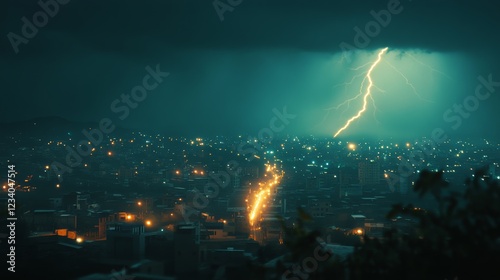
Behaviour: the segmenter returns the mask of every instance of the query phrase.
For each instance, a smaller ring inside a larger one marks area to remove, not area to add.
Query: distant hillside
[[[61,117],[53,116],[47,116],[20,121],[10,122],[0,122],[0,131],[5,135],[22,135],[26,137],[42,137],[42,138],[65,134],[75,134],[80,133],[84,129],[90,129],[98,128],[99,124],[96,122],[75,122]],[[118,126],[112,134],[128,134],[132,131],[119,127]]]

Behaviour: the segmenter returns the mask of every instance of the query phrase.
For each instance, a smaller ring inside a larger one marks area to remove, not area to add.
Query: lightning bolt
[[[370,62],[366,63],[357,67],[354,68],[350,68],[350,70],[356,71],[364,68],[368,66],[369,64],[370,66]]]
[[[366,78],[364,78],[361,83],[360,87],[360,91],[357,95],[352,98],[346,100],[340,104],[336,106],[324,109],[327,111],[322,121],[322,123],[324,123],[333,109],[337,110],[342,106],[347,104],[346,109],[341,113],[343,113],[349,109],[350,103],[350,102],[355,100],[362,96],[362,89]],[[344,91],[347,91],[347,86],[352,84],[355,80],[365,74],[367,73],[365,72],[361,73],[353,76],[350,81],[340,84],[334,86],[334,88],[344,85]],[[353,70],[357,70],[363,67],[364,66],[361,66],[356,68],[350,69]]]
[[[449,79],[453,81],[453,79],[449,76],[443,72],[436,69],[424,63],[416,58],[412,55],[408,53],[404,54],[408,56],[418,63],[429,69],[433,72],[439,73],[440,74]]]
[[[356,115],[352,117],[348,120],[347,121],[344,126],[339,129],[334,135],[334,138],[338,136],[341,132],[348,128],[352,122],[361,117],[364,112],[365,112],[367,108],[368,98],[371,97],[371,90],[374,85],[372,80],[371,73],[380,62],[382,60],[382,56],[387,52],[388,48],[389,47],[383,48],[385,49],[380,50],[377,56],[377,59],[372,63],[363,80],[360,90],[363,86],[365,81],[367,80],[368,82],[365,93],[363,97],[363,105]]]
[[[407,85],[412,89],[414,94],[420,98],[422,100],[428,102],[433,103],[433,102],[422,97],[418,92],[414,86],[404,74],[393,65],[390,63],[386,61],[387,66],[388,65],[405,80]]]
[[[335,85],[334,88],[336,88],[340,86],[344,86],[344,91],[347,91],[347,86],[352,85],[355,80],[360,77],[364,75],[364,77],[360,85],[359,93],[355,96],[346,100],[338,105],[333,107],[327,108],[324,110],[327,111],[327,112],[323,119],[322,123],[324,123],[332,110],[334,109],[337,110],[342,107],[342,106],[347,105],[345,109],[342,113],[344,113],[349,109],[350,105],[351,102],[356,100],[363,95],[363,88],[366,81],[366,75],[367,71],[354,75],[351,79],[350,81],[343,83]],[[359,70],[366,67],[371,64],[370,63],[370,62],[354,68],[349,69],[355,71]],[[375,88],[381,92],[385,92],[385,90],[383,90],[374,85],[374,89]],[[377,111],[377,108],[373,102],[373,105]],[[372,97],[372,101],[374,101],[373,99]]]

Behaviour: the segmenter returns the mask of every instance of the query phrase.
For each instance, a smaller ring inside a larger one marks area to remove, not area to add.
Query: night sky
[[[480,83],[478,76],[500,82],[500,21],[498,4],[493,1],[410,0],[400,1],[302,1],[292,0],[267,1],[245,0],[214,1],[127,1],[65,0],[37,33],[16,46],[11,45],[12,36],[23,36],[23,16],[33,23],[33,14],[43,10],[37,1],[3,0],[0,4],[0,72],[2,79],[2,100],[1,121],[7,122],[45,116],[58,116],[77,121],[98,121],[107,116],[120,126],[175,134],[200,135],[236,134],[241,133],[257,134],[274,117],[273,108],[296,115],[283,132],[302,135],[307,134],[331,136],[362,106],[360,98],[336,110],[332,108],[359,93],[360,76],[347,86],[341,85],[364,71],[354,69],[374,60],[380,48],[389,47],[388,53],[372,74],[376,89],[363,117],[354,123],[341,137],[360,136],[383,137],[428,137],[434,128],[441,127],[450,135],[499,137],[498,122],[500,115],[500,86],[494,86],[490,96],[473,105],[475,90]],[[113,102],[140,84],[148,73],[147,66],[154,69],[158,66],[161,71],[170,73],[126,116],[112,107]],[[343,42],[355,47],[356,26],[363,31],[381,10],[388,10],[388,5],[392,7],[391,18],[373,30],[368,42],[346,58],[340,46]],[[462,116],[455,112],[444,114],[456,104],[463,104],[464,100],[470,100],[469,108],[478,107]]]

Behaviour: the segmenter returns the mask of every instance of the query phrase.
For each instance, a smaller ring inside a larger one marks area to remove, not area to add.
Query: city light
[[[354,151],[356,148],[356,144],[352,143],[349,143],[348,145],[348,149]]]
[[[271,165],[267,164],[265,176],[267,180],[258,183],[259,189],[252,192],[253,193],[257,193],[253,196],[254,200],[250,203],[249,210],[249,222],[251,226],[254,226],[255,220],[256,222],[257,215],[261,213],[263,207],[264,208],[265,203],[271,195],[272,191],[280,182],[284,174],[284,171],[278,171],[275,165]],[[251,201],[252,196],[250,196]]]
[[[77,237],[76,240],[77,243],[82,243],[83,242],[83,238],[79,237]]]
[[[148,226],[151,226],[152,224],[151,220],[146,220],[145,224]]]

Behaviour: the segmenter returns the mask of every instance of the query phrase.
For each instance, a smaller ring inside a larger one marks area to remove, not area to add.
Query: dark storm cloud
[[[2,121],[48,115],[59,115],[74,119],[99,119],[110,114],[110,103],[124,93],[128,92],[144,77],[144,66],[162,64],[162,70],[172,72],[171,76],[134,113],[128,121],[131,125],[182,130],[186,127],[197,131],[226,130],[258,130],[267,124],[273,108],[307,106],[314,107],[323,101],[312,93],[311,84],[319,73],[315,68],[324,56],[341,52],[339,45],[343,42],[354,45],[355,27],[363,29],[367,23],[374,20],[371,12],[386,9],[390,0],[362,1],[319,1],[293,0],[267,1],[245,0],[232,11],[224,12],[224,21],[220,20],[212,1],[125,1],[69,0],[67,4],[59,5],[59,11],[25,44],[19,44],[19,53],[15,54],[8,37],[9,31],[22,36],[22,16],[32,20],[33,14],[41,10],[38,1],[5,0],[0,2],[0,34],[2,38],[0,48],[0,74],[4,80],[3,92],[11,93],[10,106],[2,112]],[[498,47],[498,31],[500,26],[495,1],[459,1],[401,0],[402,12],[392,15],[389,25],[381,29],[378,35],[372,38],[366,49],[374,49],[382,47],[417,49],[440,52],[462,52],[476,55],[491,63]],[[298,83],[305,78],[309,83]],[[325,90],[318,85],[314,90]]]
[[[354,26],[363,28],[373,18],[370,12],[388,8],[389,0],[363,1],[244,1],[231,12],[224,12],[225,21],[221,22],[211,1],[80,1],[74,0],[61,7],[59,12],[29,44],[38,45],[30,51],[63,51],[77,44],[87,46],[95,50],[143,55],[144,51],[172,48],[287,48],[326,52],[337,52],[342,41],[353,44]],[[418,48],[441,51],[494,49],[497,44],[495,31],[500,27],[497,12],[497,4],[493,1],[446,1],[400,0],[401,13],[393,15],[390,23],[373,41],[368,48],[377,48],[388,45],[394,48]],[[4,20],[2,26],[2,34],[10,32],[20,33],[21,16],[29,17],[40,8],[34,0],[28,4],[10,0],[3,3]],[[12,50],[8,41],[4,40],[2,55],[7,56]],[[28,48],[21,44],[20,49]]]

